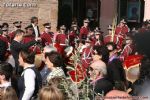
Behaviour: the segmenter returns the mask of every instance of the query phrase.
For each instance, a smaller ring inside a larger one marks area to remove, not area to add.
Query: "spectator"
[[[61,57],[59,53],[55,52],[49,52],[51,53],[46,53],[45,56],[45,63],[47,66],[51,71],[47,78],[47,82],[49,82],[50,79],[56,77],[56,76],[60,76],[65,77],[65,74],[62,68],[63,66],[62,58]]]
[[[45,59],[45,54],[48,53],[52,52],[53,51],[57,52],[57,49],[52,46],[45,46],[43,49],[42,55],[42,59],[44,64],[42,70],[41,68],[40,73],[42,77],[42,82],[44,86],[46,84],[46,80],[48,75],[50,72],[50,71],[46,64],[44,63]]]
[[[13,67],[8,63],[3,62],[1,63],[0,64],[0,88],[6,88],[10,86],[11,86],[11,80],[10,82],[13,71]]]
[[[123,68],[122,63],[119,59],[115,59],[109,63],[107,69],[107,73],[108,71],[107,75],[108,79],[113,83],[115,89],[122,90],[120,91],[125,91],[128,86],[127,87],[128,84],[127,83],[125,71]]]
[[[93,61],[100,60],[100,59],[106,63],[107,65],[109,58],[109,52],[107,48],[108,47],[102,46],[94,46],[93,49],[94,50],[94,54],[92,55]]]
[[[103,95],[104,95],[108,92],[113,89],[113,87],[112,83],[107,80],[106,78],[107,72],[106,65],[103,61],[99,60],[94,62],[90,65],[89,70],[90,79],[92,82],[91,83],[95,92],[98,94],[99,93]]]
[[[109,53],[109,61],[107,62],[111,62],[113,59],[117,59],[118,57],[117,51],[118,53],[116,44],[112,43],[114,42],[110,42],[106,44],[107,49],[108,47]]]
[[[53,86],[47,86],[45,87],[44,87],[40,90],[39,95],[39,100],[65,100],[63,98],[63,94],[61,93],[59,89]]]
[[[8,88],[4,89],[3,93],[2,98],[1,100],[18,100],[17,94],[16,94],[15,90],[11,87],[6,87]]]
[[[30,100],[32,97],[32,99],[37,97],[38,90],[39,90],[42,85],[42,81],[40,73],[35,69],[34,60],[35,57],[33,53],[31,53],[24,51],[20,51],[19,56],[19,62],[20,66],[22,66],[24,70],[23,71],[20,78],[19,78],[18,82],[19,96],[19,100]],[[30,74],[30,78],[29,76]]]

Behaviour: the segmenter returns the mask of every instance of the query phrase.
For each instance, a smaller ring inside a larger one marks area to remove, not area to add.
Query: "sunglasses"
[[[107,29],[110,31],[112,31],[112,29]]]

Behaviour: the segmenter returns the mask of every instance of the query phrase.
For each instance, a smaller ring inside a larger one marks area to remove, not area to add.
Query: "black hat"
[[[66,29],[65,25],[63,25],[59,27],[61,28],[59,29],[63,29],[66,30]]]
[[[88,37],[85,41],[87,43],[91,43],[91,41]]]
[[[46,27],[51,27],[51,23],[44,23],[43,26]]]
[[[8,31],[8,28],[4,27],[2,27],[2,31]]]
[[[112,25],[108,25],[107,31],[108,30],[112,30]]]
[[[29,26],[25,27],[26,31],[28,29],[33,29],[33,26],[31,25],[27,25]]]
[[[22,21],[16,21],[12,23],[15,25],[21,25]]]
[[[123,19],[119,22],[125,24],[126,24],[126,23],[125,19]]]
[[[77,27],[77,23],[72,23],[71,27],[72,26],[73,27]]]
[[[21,25],[22,21],[16,21],[13,23],[15,27],[20,28],[21,28]]]
[[[90,22],[89,19],[85,19],[84,22],[85,23],[89,23]]]

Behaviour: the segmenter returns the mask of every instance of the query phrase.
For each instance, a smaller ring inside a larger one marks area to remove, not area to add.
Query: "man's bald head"
[[[109,92],[108,92],[105,97],[105,100],[132,100],[131,96],[126,92],[117,90],[113,90]]]

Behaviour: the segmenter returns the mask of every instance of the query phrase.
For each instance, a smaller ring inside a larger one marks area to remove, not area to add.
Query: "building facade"
[[[12,29],[12,23],[15,21],[19,20],[23,21],[23,27],[30,23],[30,18],[33,16],[37,16],[39,19],[39,25],[42,31],[42,28],[43,30],[42,24],[46,22],[51,22],[53,31],[56,31],[56,27],[61,25],[64,24],[69,28],[73,19],[77,21],[79,26],[82,26],[82,23],[83,19],[88,18],[92,21],[91,26],[100,26],[100,27],[106,34],[108,25],[113,23],[113,19],[117,16],[118,21],[122,18],[127,17],[129,1],[131,1],[131,5],[133,1],[140,1],[140,16],[141,14],[139,24],[143,19],[148,19],[149,17],[148,13],[146,9],[148,9],[147,3],[149,0],[145,1],[145,10],[141,7],[144,7],[144,0],[1,0],[0,3],[0,23],[7,22],[10,24],[10,29]],[[145,17],[144,15],[144,11],[145,11]]]

